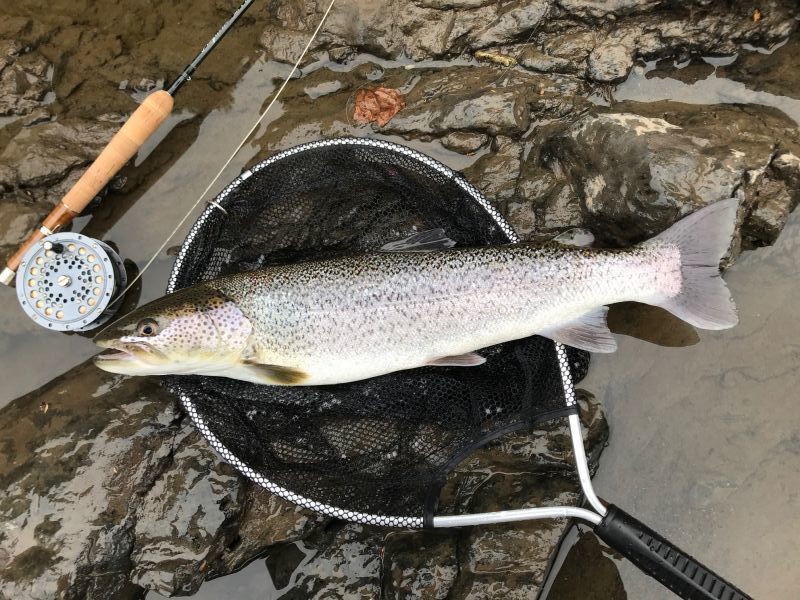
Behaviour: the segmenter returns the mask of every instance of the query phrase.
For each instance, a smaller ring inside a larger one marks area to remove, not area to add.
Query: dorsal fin
[[[440,228],[425,231],[414,234],[406,238],[388,243],[381,247],[381,251],[388,252],[423,252],[447,249],[455,246],[456,242],[446,236],[444,230]]]

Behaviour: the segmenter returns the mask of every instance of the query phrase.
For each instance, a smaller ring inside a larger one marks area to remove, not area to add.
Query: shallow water
[[[739,310],[740,322],[736,328],[719,332],[698,332],[673,349],[626,336],[618,336],[619,350],[613,355],[595,355],[588,377],[579,385],[597,395],[607,411],[612,434],[593,483],[599,496],[622,507],[756,598],[794,599],[800,587],[800,573],[794,561],[800,552],[800,470],[800,415],[796,408],[800,392],[800,326],[795,303],[800,293],[800,215],[795,211],[775,245],[745,253],[724,275]],[[796,76],[788,76],[787,95],[771,93],[719,76],[718,67],[733,64],[737,57],[707,60],[714,70],[703,77],[690,77],[688,82],[665,76],[647,77],[656,64],[640,65],[612,94],[616,100],[654,101],[666,99],[695,104],[732,103],[765,105],[780,109],[800,124],[800,94],[796,93]],[[672,321],[652,310],[619,306],[615,316],[619,327],[641,338],[675,336]],[[675,597],[618,556],[616,560],[628,598],[671,598]],[[587,557],[585,550],[562,547],[560,558],[571,572]],[[797,45],[796,35],[789,43],[792,52]],[[547,598],[568,598],[558,592]]]
[[[739,310],[740,324],[734,329],[718,332],[699,332],[699,342],[689,347],[666,348],[626,336],[618,336],[619,350],[615,355],[594,355],[589,375],[579,386],[597,395],[607,410],[612,434],[594,481],[597,494],[633,514],[756,598],[796,599],[800,578],[795,559],[800,553],[800,469],[800,412],[796,409],[800,391],[800,328],[795,301],[800,295],[800,214],[795,213],[775,246],[744,254],[725,276]],[[629,598],[674,598],[625,561],[617,562]],[[578,550],[565,560],[579,565],[584,558]]]
[[[794,302],[800,292],[800,216],[795,215],[775,246],[746,253],[726,276],[740,310],[741,324],[731,331],[682,336],[678,347],[664,347],[627,336],[618,337],[620,350],[612,356],[595,355],[589,377],[580,385],[603,400],[613,431],[594,483],[599,494],[636,515],[758,598],[793,599],[800,588],[800,573],[793,561],[800,553],[800,472],[800,413],[793,407],[799,395],[800,328]],[[183,107],[160,133],[161,144],[146,147],[135,162],[143,171],[137,186],[100,207],[92,217],[77,221],[77,231],[117,242],[122,255],[142,266],[174,229],[258,115],[278,78],[287,75],[288,66],[236,50],[248,66],[222,106],[207,112]],[[51,334],[24,318],[10,290],[2,290],[0,355],[8,376],[0,393],[0,407],[94,355],[96,348],[85,336]],[[761,90],[726,78],[716,69],[689,82],[670,77],[649,77],[657,65],[642,65],[613,94],[614,100],[654,101],[665,99],[697,104],[738,103],[774,106],[800,123],[800,95],[775,89]],[[319,138],[313,113],[300,111],[278,130],[271,126],[286,111],[280,102],[255,133],[256,144],[247,143],[211,191],[219,189],[260,153]],[[246,599],[281,597],[261,559],[234,575],[205,584],[196,597],[204,600],[224,596]],[[341,114],[335,133],[384,137],[415,147],[456,169],[466,169],[489,149],[467,156],[445,149],[439,142],[405,141],[396,136],[377,136],[368,128],[352,124]],[[362,55],[346,68],[323,61],[304,70],[304,77],[328,67],[329,85],[311,84],[306,95],[315,100],[339,89],[337,76],[360,65],[386,67],[406,64]],[[624,561],[615,560],[629,598],[668,598],[673,597]],[[658,317],[628,307],[615,312],[620,328],[649,338],[666,323]],[[586,544],[562,549],[563,568],[548,598],[576,597],[564,578],[587,560]],[[161,295],[174,258],[163,251],[142,279],[141,302]],[[191,216],[167,246],[177,245],[193,220]],[[608,570],[593,560],[589,573],[608,578]],[[425,68],[445,68],[450,63],[430,61]],[[1,119],[0,130],[14,121]]]

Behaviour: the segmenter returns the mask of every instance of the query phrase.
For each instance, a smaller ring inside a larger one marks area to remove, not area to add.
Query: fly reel
[[[127,277],[122,259],[110,246],[92,238],[72,232],[64,232],[48,236],[32,246],[23,257],[16,275],[16,284],[18,299],[25,313],[38,324],[48,329],[60,331],[85,331],[98,327],[110,319],[119,307]]]

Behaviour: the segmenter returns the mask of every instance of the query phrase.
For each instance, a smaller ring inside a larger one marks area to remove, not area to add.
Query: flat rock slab
[[[42,388],[11,403],[0,414],[0,515],[4,527],[0,536],[0,597],[5,599],[30,598],[107,598],[138,585],[168,593],[196,590],[205,575],[199,567],[227,539],[229,519],[239,512],[240,481],[230,468],[219,462],[204,440],[176,410],[173,400],[153,380],[120,378],[100,371],[88,362]]]

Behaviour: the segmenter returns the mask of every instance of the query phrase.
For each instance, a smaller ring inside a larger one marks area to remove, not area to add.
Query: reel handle
[[[611,503],[607,508],[608,512],[594,530],[598,537],[611,547],[621,553],[641,570],[657,580],[685,600],[752,600],[749,596],[697,561],[691,556],[625,512]]]
[[[159,90],[149,95],[133,113],[86,171],[43,222],[41,227],[33,232],[26,241],[8,261],[6,267],[0,276],[0,282],[10,286],[22,258],[31,246],[47,235],[58,232],[72,221],[107,184],[116,173],[129,161],[172,111],[174,102],[173,98],[167,91]]]

